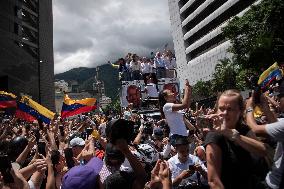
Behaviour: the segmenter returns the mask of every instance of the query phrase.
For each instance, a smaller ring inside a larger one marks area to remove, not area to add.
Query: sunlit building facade
[[[253,0],[248,0],[244,1],[240,0],[168,0],[170,16],[171,27],[174,44],[176,58],[178,67],[177,72],[179,78],[182,84],[187,77],[192,85],[193,84],[200,80],[206,81],[212,79],[212,75],[214,71],[216,64],[218,64],[220,59],[228,58],[232,57],[232,54],[228,53],[227,50],[231,43],[222,35],[222,27],[226,26],[230,19],[237,15],[240,16],[246,12],[252,4],[260,2]]]

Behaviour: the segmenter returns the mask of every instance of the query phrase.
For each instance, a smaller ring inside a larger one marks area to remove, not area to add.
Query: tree
[[[234,54],[233,59],[233,63],[238,65],[244,69],[251,68],[254,70],[259,71],[263,68],[269,67],[277,59],[274,55],[279,52],[279,48],[276,47],[280,45],[278,44],[284,45],[284,18],[283,14],[284,6],[284,0],[263,0],[255,6],[253,6],[241,17],[236,17],[229,22],[227,26],[223,28],[223,33],[228,40],[229,38],[233,46],[228,50]]]
[[[203,81],[201,80],[199,81],[194,85],[192,89],[193,99],[196,100],[207,98],[213,95],[213,93],[211,85],[211,81]]]
[[[117,96],[112,100],[111,104],[107,105],[105,109],[102,110],[105,112],[109,112],[110,110],[118,114],[121,112],[120,100],[118,96]]]
[[[225,59],[220,60],[220,63],[216,65],[215,69],[215,73],[213,74],[212,87],[213,91],[216,92],[221,92],[228,89],[236,88],[236,76],[239,69],[239,67],[233,64],[230,59],[225,58]]]
[[[253,82],[252,80],[251,82],[252,76],[257,76],[256,72],[252,69],[240,69],[238,73],[237,72],[236,81],[236,88],[241,91],[243,91],[249,89],[253,89],[253,87],[255,84],[257,80]]]

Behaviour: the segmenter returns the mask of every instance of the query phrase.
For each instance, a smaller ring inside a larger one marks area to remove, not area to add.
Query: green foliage
[[[213,75],[213,79],[210,81],[199,81],[194,85],[192,90],[193,98],[194,100],[198,100],[210,97],[215,95],[219,92],[221,92],[229,89],[233,89],[244,90],[248,88],[249,86],[248,87],[247,77],[253,73],[255,72],[251,69],[246,69],[242,70],[239,66],[235,65],[230,59],[222,59],[219,64],[217,64],[215,68],[215,72]]]
[[[203,80],[199,81],[193,86],[192,91],[193,99],[196,100],[202,99],[210,97],[213,93],[212,90],[211,81],[201,81]]]
[[[93,86],[94,81],[95,83],[96,68],[91,68],[81,67],[79,68],[75,68],[60,74],[55,75],[55,79],[61,80],[65,80],[66,82],[71,81],[77,81],[79,85],[79,89],[82,90],[92,90]],[[114,68],[111,65],[107,64],[105,65],[99,66],[99,80],[103,81],[105,86],[106,96],[108,96],[113,99],[117,96],[118,92],[118,88],[120,87],[120,83],[118,79],[118,70]]]
[[[251,85],[248,80],[248,77],[252,75],[253,74],[257,74],[251,69],[243,69],[245,70],[241,70],[237,73],[236,80],[236,88],[241,91],[247,90],[247,89],[251,88]]]
[[[270,66],[275,60],[277,52],[280,52],[279,45],[284,45],[284,15],[283,17],[284,4],[284,0],[262,0],[258,5],[253,6],[241,17],[236,17],[231,20],[226,27],[223,28],[223,35],[231,41],[232,45],[228,52],[233,53],[233,57],[231,60],[227,59],[221,60],[219,64],[215,66],[215,73],[213,74],[212,89],[215,92],[220,92],[232,88],[240,90],[245,90],[249,88],[248,76],[252,74],[259,75],[262,71]]]
[[[120,99],[118,97],[117,95],[117,97],[113,99],[111,104],[107,105],[107,106],[104,110],[104,112],[106,112],[110,110],[111,110],[118,113],[121,112]]]
[[[283,14],[284,6],[284,0],[262,0],[258,5],[254,6],[241,17],[236,17],[230,21],[228,25],[223,28],[223,33],[225,37],[231,40],[232,45],[229,51],[234,54],[233,63],[239,65],[244,69],[251,68],[254,70],[258,71],[262,68],[266,68],[274,62],[273,58],[273,51],[277,51],[276,44],[283,43],[284,35],[284,18]]]
[[[108,96],[114,99],[116,98],[118,94],[118,89],[121,87],[120,82],[118,78],[118,71],[115,67],[114,69],[110,64],[104,64],[106,65],[99,66],[99,80],[103,81],[105,86],[106,96]]]
[[[236,76],[239,68],[235,65],[228,59],[222,59],[219,64],[216,65],[215,69],[215,73],[213,74],[212,87],[213,91],[216,92],[221,92],[228,89],[236,88]]]

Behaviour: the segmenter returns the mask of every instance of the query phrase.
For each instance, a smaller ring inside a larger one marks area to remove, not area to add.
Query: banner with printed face
[[[133,104],[133,108],[136,109],[141,107],[143,101],[147,98],[147,93],[146,95],[144,91],[145,89],[145,84],[143,80],[137,80],[133,81],[122,81],[122,87],[120,99],[121,103],[121,107],[126,107],[131,103]],[[158,92],[162,91],[167,89],[168,90],[172,91],[177,96],[177,100],[181,99],[180,98],[179,91],[179,82],[177,78],[164,78],[158,80]]]
[[[143,96],[141,92],[142,91],[143,91],[145,86],[143,80],[137,80],[133,81],[124,81],[122,82],[121,99],[121,107],[126,107],[131,103],[133,104],[133,108],[135,108],[135,109],[140,107]]]

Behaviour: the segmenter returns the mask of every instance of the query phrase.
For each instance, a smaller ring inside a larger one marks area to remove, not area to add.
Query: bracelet
[[[144,189],[151,189],[152,188],[151,183],[151,181],[149,181],[144,185]]]
[[[251,107],[250,107],[246,109],[246,113],[253,112],[253,108]]]
[[[240,136],[239,132],[235,129],[232,130],[233,133],[231,139],[233,142]]]

